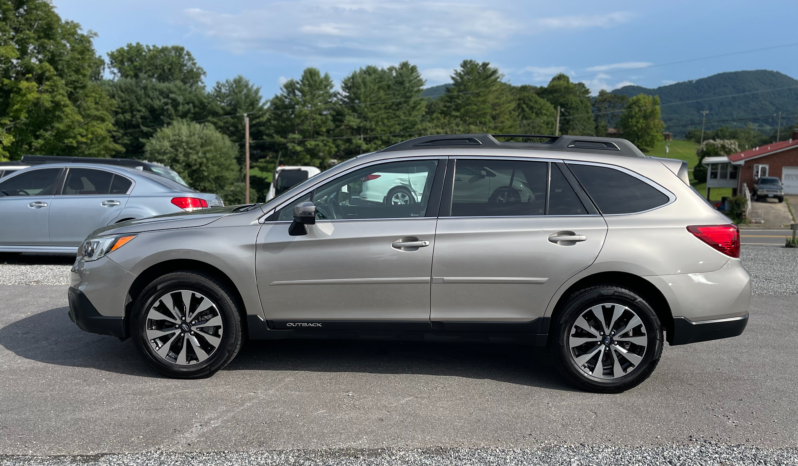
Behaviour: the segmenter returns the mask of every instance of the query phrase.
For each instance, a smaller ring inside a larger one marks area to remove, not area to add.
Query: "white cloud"
[[[613,70],[632,69],[636,69],[645,68],[650,66],[654,63],[646,62],[626,62],[622,63],[618,63],[606,65],[594,66],[586,69],[589,71],[599,71],[597,72]]]
[[[527,66],[521,70],[521,73],[532,73],[532,82],[548,82],[551,78],[560,73],[573,74],[573,71],[566,67],[562,66],[539,67],[533,66]]]
[[[667,85],[673,84],[677,82],[678,81],[668,80],[662,80],[662,84]]]
[[[278,84],[281,86],[285,84],[285,83],[290,79],[283,76],[280,76],[278,79]]]
[[[421,70],[422,77],[426,80],[426,85],[436,85],[451,82],[451,76],[454,70],[445,68],[434,68],[430,69]]]
[[[600,73],[592,79],[581,81],[591,90],[591,95],[596,96],[600,90],[610,91],[629,85],[635,85],[635,83],[625,80],[612,84],[607,80],[611,77],[606,74]]]
[[[281,54],[308,60],[359,62],[365,60],[409,60],[417,62],[431,62],[444,56],[468,57],[479,56],[506,47],[516,36],[546,33],[554,31],[612,27],[628,21],[633,15],[623,12],[595,15],[536,18],[515,17],[512,8],[499,9],[489,0],[448,0],[436,1],[414,0],[379,2],[372,0],[301,0],[270,3],[267,8],[245,10],[232,14],[194,8],[184,10],[193,32],[209,39],[235,54],[253,51]]]

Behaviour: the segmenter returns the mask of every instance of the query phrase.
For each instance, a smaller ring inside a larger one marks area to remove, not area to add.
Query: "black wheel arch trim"
[[[100,314],[85,294],[76,288],[70,287],[68,291],[69,310],[68,314],[70,319],[81,329],[87,332],[105,335],[115,336],[123,340],[129,337],[128,327],[124,317],[108,316],[104,316]]]

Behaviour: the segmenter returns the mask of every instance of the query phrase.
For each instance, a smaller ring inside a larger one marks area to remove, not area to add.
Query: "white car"
[[[482,198],[495,197],[495,202],[501,203],[512,202],[530,202],[535,200],[535,196],[529,188],[523,175],[512,172],[507,174],[497,172],[486,167],[478,169],[471,167],[462,167],[458,174],[458,181],[466,181],[467,188],[459,193],[464,198],[460,200],[466,202],[470,198],[478,199]],[[358,198],[364,201],[397,205],[414,204],[420,202],[427,179],[428,172],[408,173],[404,172],[400,173],[378,172],[364,177],[362,181],[362,188]]]
[[[311,166],[278,166],[274,172],[273,176],[273,180],[265,199],[267,202],[287,191],[293,187],[322,172],[318,168]]]

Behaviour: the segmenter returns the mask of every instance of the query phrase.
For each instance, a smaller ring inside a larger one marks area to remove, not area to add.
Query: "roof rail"
[[[627,140],[618,138],[606,138],[583,136],[522,135],[516,134],[464,134],[462,135],[434,135],[421,137],[402,142],[386,148],[381,152],[426,149],[509,149],[586,152],[633,157],[646,157],[635,145]],[[509,139],[532,139],[537,140],[544,139],[546,142],[533,142],[501,141],[496,138]]]
[[[85,163],[92,164],[115,165],[130,167],[144,166],[150,162],[141,161],[133,159],[109,158],[79,157],[63,156],[41,155],[24,155],[19,162],[32,165],[54,163]]]

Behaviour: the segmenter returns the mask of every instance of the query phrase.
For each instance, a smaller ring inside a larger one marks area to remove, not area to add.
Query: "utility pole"
[[[249,124],[249,119],[247,114],[245,112],[244,116],[245,126],[245,164],[246,168],[245,179],[245,203],[248,204],[250,203],[250,147]]]
[[[780,113],[773,115],[778,117],[777,136],[777,142],[780,142],[780,123],[782,115],[782,112],[778,112]]]
[[[559,105],[557,108],[556,122],[555,135],[555,136],[559,136],[560,115],[560,111],[561,109]]]
[[[701,143],[703,145],[704,135],[705,120],[707,112],[709,111],[705,110],[700,112],[703,116],[702,124]]]

